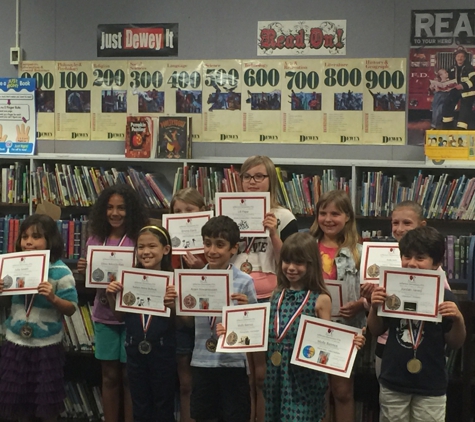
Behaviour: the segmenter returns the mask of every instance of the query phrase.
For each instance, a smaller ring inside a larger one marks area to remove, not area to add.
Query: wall
[[[20,0],[20,45],[24,51],[24,60],[96,60],[96,30],[98,24],[115,23],[179,23],[179,59],[204,59],[256,58],[257,24],[259,20],[282,20],[347,19],[347,57],[408,57],[411,9],[473,8],[473,0],[460,0],[450,3],[439,0],[316,0],[242,0],[238,1],[220,0],[175,0],[171,1],[135,0]],[[422,147],[410,146],[374,146],[247,144],[244,150],[240,144],[228,143],[203,143],[194,145],[194,157],[222,156],[227,157],[246,157],[255,153],[266,154],[272,157],[291,157],[342,158],[392,160],[423,160]],[[17,69],[9,64],[9,48],[15,45],[15,0],[0,0],[0,27],[2,31],[0,46],[0,76],[12,77],[17,75]],[[123,153],[123,144],[119,142],[40,141],[39,152],[59,152],[104,153],[105,149],[112,154]]]

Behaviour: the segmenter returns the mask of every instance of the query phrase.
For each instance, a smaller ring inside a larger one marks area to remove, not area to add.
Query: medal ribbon
[[[25,306],[26,318],[28,321],[28,318],[31,312],[33,303],[34,302],[35,294],[32,294],[28,304],[28,296],[31,296],[29,295],[25,295]]]
[[[152,318],[152,315],[149,315],[141,314],[141,318],[144,334],[144,339],[146,339],[147,332],[150,326]],[[147,319],[145,318],[146,316],[147,318]]]
[[[283,289],[279,298],[278,304],[277,305],[276,316],[274,320],[274,329],[277,343],[280,343],[286,335],[292,324],[302,312],[304,307],[308,301],[311,292],[308,290],[306,295],[299,307],[294,314],[283,328],[281,333],[279,335],[280,327],[280,310],[284,297],[286,289]]]
[[[244,251],[245,254],[249,255],[251,249],[256,239],[255,237],[251,238],[245,238],[246,243],[246,247]]]
[[[412,320],[408,320],[409,327],[409,331],[411,342],[413,346],[414,352],[414,357],[421,342],[422,338],[423,329],[424,325],[424,321],[421,321],[420,325],[417,332],[415,340],[414,339],[414,335],[412,323]]]
[[[211,336],[214,337],[214,329],[216,322],[216,318],[215,316],[213,317],[208,317],[208,320],[211,332]],[[229,264],[227,270],[231,269],[232,268],[232,264]]]
[[[124,244],[125,239],[127,236],[125,233],[119,242],[117,246],[122,246],[123,242]],[[103,246],[107,246],[107,241],[108,243],[109,238],[106,238],[103,243]]]

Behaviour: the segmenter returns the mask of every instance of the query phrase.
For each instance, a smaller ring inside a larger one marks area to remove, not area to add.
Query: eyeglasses
[[[254,175],[251,175],[247,173],[244,173],[241,177],[242,181],[245,182],[250,182],[252,178],[256,183],[260,183],[264,181],[264,180],[270,176],[267,175],[263,175],[265,174],[258,173]]]

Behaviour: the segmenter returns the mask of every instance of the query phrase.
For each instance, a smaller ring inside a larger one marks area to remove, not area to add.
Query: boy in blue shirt
[[[191,417],[198,422],[212,421],[235,422],[248,422],[250,417],[250,393],[248,376],[246,370],[245,355],[238,353],[234,354],[214,353],[217,339],[216,330],[217,323],[221,322],[221,318],[195,317],[195,344],[191,362],[192,372]],[[231,257],[237,252],[240,233],[238,226],[232,219],[226,216],[217,216],[209,220],[202,228],[202,232],[204,247],[204,254],[208,264],[204,269],[233,269],[233,293],[230,298],[238,305],[257,302],[253,279],[230,263]]]
[[[446,289],[444,293],[444,302],[439,305],[439,312],[442,316],[442,323],[381,317],[377,315],[378,307],[383,304],[387,296],[384,287],[377,287],[372,294],[372,303],[368,319],[368,326],[372,334],[376,336],[381,334],[389,328],[389,334],[382,360],[382,365],[380,379],[380,422],[397,422],[418,421],[445,422],[446,392],[448,380],[444,350],[446,344],[452,349],[460,349],[465,339],[465,328],[463,316],[459,310],[453,293]],[[403,268],[409,268],[437,270],[442,262],[445,251],[444,237],[434,228],[425,226],[411,230],[400,240],[399,246]]]

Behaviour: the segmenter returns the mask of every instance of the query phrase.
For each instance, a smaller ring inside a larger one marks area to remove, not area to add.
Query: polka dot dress
[[[325,414],[325,406],[324,397],[328,386],[327,375],[321,372],[290,364],[291,357],[299,324],[300,316],[295,320],[281,343],[277,343],[274,328],[274,321],[280,294],[273,296],[271,303],[269,345],[267,353],[267,370],[265,384],[266,422],[273,422],[277,421],[286,422],[319,422]],[[280,324],[282,329],[302,303],[308,291],[300,291],[286,290],[280,311]],[[311,316],[315,316],[315,306],[319,293],[312,292],[308,301],[303,310],[302,314]],[[276,350],[282,354],[282,362],[280,366],[273,366],[270,357]]]

